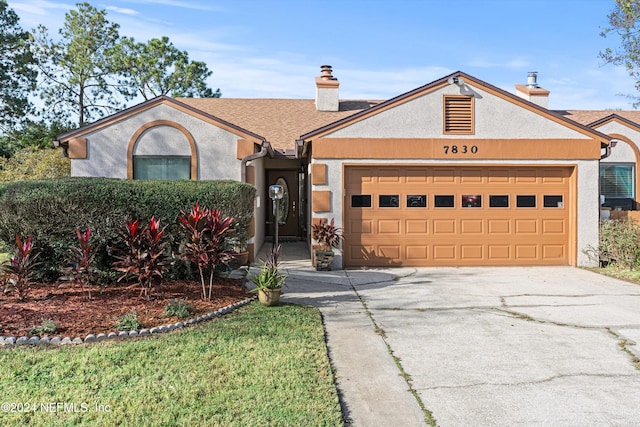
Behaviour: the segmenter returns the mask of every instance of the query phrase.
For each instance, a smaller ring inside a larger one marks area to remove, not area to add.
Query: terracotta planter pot
[[[282,288],[278,288],[276,289],[272,289],[258,290],[258,298],[260,303],[266,306],[271,306],[276,305],[279,301],[282,292]]]
[[[233,259],[229,261],[229,266],[235,269],[248,265],[249,255],[249,251],[244,251],[246,252],[240,252],[233,255]]]

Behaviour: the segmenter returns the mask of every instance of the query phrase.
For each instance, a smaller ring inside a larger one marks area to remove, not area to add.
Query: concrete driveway
[[[443,426],[640,426],[640,286],[608,278],[583,270],[569,267],[501,268],[430,268],[315,272],[304,264],[284,263],[290,274],[283,301],[316,305],[322,311],[327,331],[327,340],[348,422],[355,426],[408,426],[429,424],[432,415],[435,425]]]

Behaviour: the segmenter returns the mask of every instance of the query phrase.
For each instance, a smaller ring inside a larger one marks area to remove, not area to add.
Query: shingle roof
[[[640,110],[557,110],[553,112],[582,124],[587,125],[614,114],[638,124],[640,124]]]
[[[175,98],[180,102],[255,133],[263,137],[278,151],[295,149],[295,142],[301,135],[376,105],[379,101],[340,101],[339,112],[317,112],[313,99],[274,99],[208,98]]]

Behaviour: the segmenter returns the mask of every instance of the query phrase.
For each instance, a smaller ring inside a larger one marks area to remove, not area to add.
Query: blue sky
[[[636,94],[634,83],[623,68],[602,64],[597,53],[608,46],[617,47],[616,38],[602,38],[599,34],[606,25],[606,16],[613,7],[613,0],[277,0],[92,0],[91,5],[108,11],[108,19],[120,25],[120,34],[142,41],[167,35],[178,48],[189,51],[191,59],[204,61],[213,72],[208,85],[221,89],[223,97],[255,98],[313,98],[314,78],[323,64],[332,65],[339,81],[341,99],[388,99],[459,70],[513,93],[515,84],[526,82],[527,71],[539,71],[539,85],[551,91],[549,103],[550,109],[632,109],[630,100],[620,94]],[[55,35],[64,21],[64,14],[76,5],[73,1],[43,0],[8,0],[9,6],[19,15],[21,25],[28,30],[42,23]]]

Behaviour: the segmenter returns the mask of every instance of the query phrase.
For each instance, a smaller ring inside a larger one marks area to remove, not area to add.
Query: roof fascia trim
[[[188,105],[167,96],[163,95],[157,97],[113,114],[90,124],[58,136],[59,144],[63,146],[71,139],[85,135],[87,133],[92,132],[124,119],[152,108],[158,105],[168,105],[194,117],[199,118],[207,122],[224,128],[232,133],[244,138],[264,142],[266,139],[262,136],[226,121]]]
[[[461,71],[457,71],[451,74],[415,89],[395,97],[369,108],[300,136],[300,139],[307,140],[313,137],[322,136],[346,126],[360,119],[364,119],[398,104],[406,102],[414,98],[425,95],[449,84],[448,80],[453,77],[460,77],[467,81],[472,82],[486,91],[507,101],[528,109],[558,123],[563,124],[583,134],[599,141],[604,145],[608,145],[611,139],[609,136],[594,129],[562,116],[525,99],[476,78]]]

